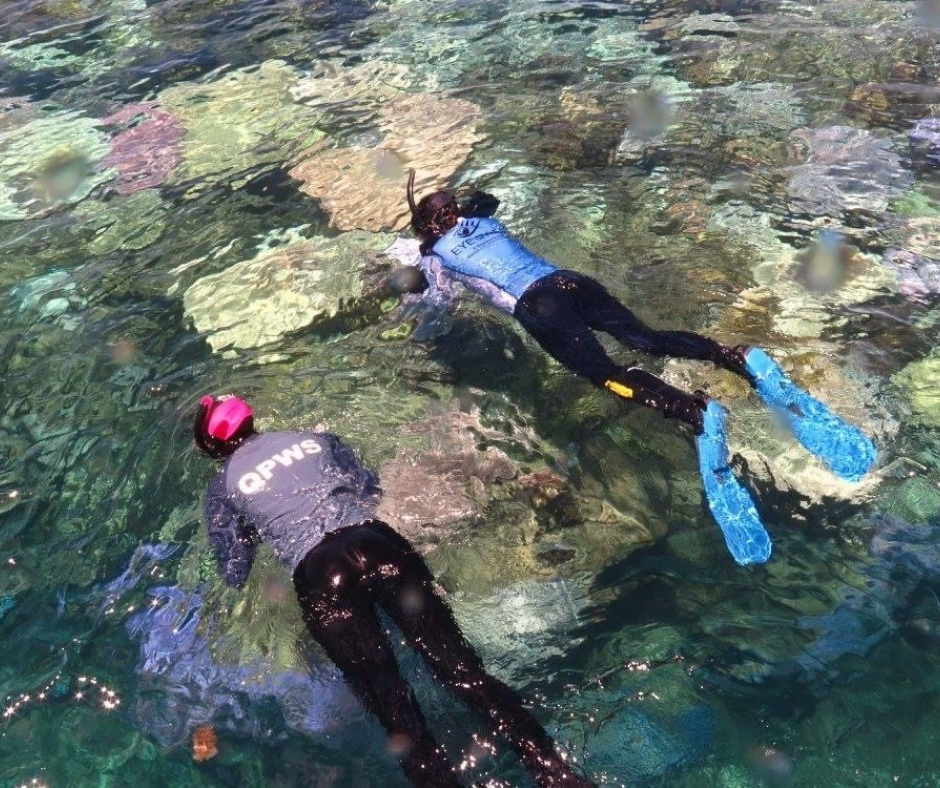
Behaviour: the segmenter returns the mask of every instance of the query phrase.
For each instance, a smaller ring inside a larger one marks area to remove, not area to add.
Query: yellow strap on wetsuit
[[[623,384],[612,380],[605,381],[605,387],[617,395],[627,399],[632,399],[634,395],[634,390]]]

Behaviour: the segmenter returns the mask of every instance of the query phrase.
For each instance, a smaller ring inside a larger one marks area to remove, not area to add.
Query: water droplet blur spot
[[[402,593],[401,600],[401,607],[409,614],[419,614],[423,611],[424,603],[419,593],[413,589],[407,589]]]
[[[663,94],[653,90],[645,90],[636,94],[631,102],[629,130],[636,139],[649,140],[656,138],[664,132],[672,119],[672,110],[668,98]]]
[[[405,177],[405,170],[404,161],[400,155],[394,151],[382,148],[376,148],[374,155],[374,164],[376,175],[381,178],[391,182],[396,183],[403,181]]]
[[[85,155],[64,149],[57,152],[44,162],[38,176],[42,190],[50,200],[64,200],[75,192],[89,173],[89,163]]]
[[[834,230],[822,230],[810,246],[798,255],[800,266],[797,276],[798,281],[809,290],[820,295],[835,291],[844,284],[849,265],[854,257],[856,250],[845,242],[844,236]]]
[[[137,351],[137,343],[130,339],[120,339],[113,342],[109,345],[109,352],[112,359],[115,363],[122,365],[126,365],[132,362],[136,355]]]
[[[793,779],[793,762],[790,756],[774,748],[768,747],[754,747],[748,752],[747,759],[756,777],[769,788],[783,788],[791,784]]]
[[[276,604],[282,604],[290,599],[288,584],[279,578],[272,578],[266,583],[264,591],[264,596],[267,601]]]
[[[397,758],[403,756],[411,749],[412,743],[410,738],[403,734],[392,734],[388,740],[388,746],[389,752]]]
[[[921,25],[929,27],[936,27],[940,26],[940,0],[919,0],[917,7],[917,20]]]

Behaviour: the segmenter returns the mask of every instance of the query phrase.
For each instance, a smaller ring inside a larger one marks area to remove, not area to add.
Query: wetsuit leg
[[[368,575],[368,540],[363,541],[360,527],[337,532],[308,554],[294,572],[294,584],[308,630],[337,666],[360,700],[384,724],[403,770],[415,785],[431,788],[459,788],[460,784],[444,752],[430,734],[413,692],[401,675],[386,632],[377,616],[371,587],[362,570]]]
[[[517,303],[514,314],[523,326],[544,349],[565,367],[601,387],[605,387],[624,398],[663,412],[668,417],[676,417],[691,425],[697,434],[701,431],[703,402],[700,397],[681,391],[655,376],[636,367],[623,368],[607,355],[586,318],[586,309],[582,300],[582,280],[593,281],[581,276],[560,272],[537,281],[527,289]]]
[[[397,572],[387,572],[376,590],[383,606],[395,620],[410,643],[421,652],[436,678],[455,693],[464,703],[492,726],[492,734],[504,737],[517,753],[539,787],[574,786],[584,788],[594,784],[578,774],[557,754],[554,741],[524,705],[520,696],[504,683],[487,673],[478,654],[464,637],[450,609],[435,591],[433,577],[423,560],[405,539],[383,523],[376,522],[373,527],[381,530],[395,547]]]
[[[592,328],[609,334],[625,345],[658,357],[669,356],[679,358],[709,361],[751,380],[745,369],[745,356],[748,348],[725,346],[710,338],[693,332],[653,329],[646,325],[629,309],[622,304],[597,281],[582,274],[563,272],[574,283],[578,305],[587,324]]]

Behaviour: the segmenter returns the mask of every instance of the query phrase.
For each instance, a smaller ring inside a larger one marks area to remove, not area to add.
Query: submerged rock
[[[184,308],[198,331],[208,333],[207,340],[214,350],[237,350],[263,346],[316,322],[334,317],[364,295],[363,270],[390,242],[390,237],[354,231],[334,238],[318,238],[292,243],[198,280],[183,295]]]
[[[393,99],[381,105],[377,122],[382,138],[374,147],[331,147],[321,144],[304,152],[301,163],[290,170],[291,176],[300,181],[303,192],[319,200],[331,217],[331,224],[343,230],[360,229],[376,231],[401,229],[406,225],[409,213],[404,191],[408,169],[416,169],[415,193],[419,196],[435,189],[442,188],[467,159],[473,148],[484,137],[477,130],[481,115],[479,107],[462,99],[442,98],[429,94],[417,94]]]
[[[791,614],[798,613],[793,629],[788,622],[773,639],[765,639],[760,631],[768,626],[763,615],[751,621],[752,633],[734,635],[740,649],[736,659],[720,659],[723,674],[747,685],[778,681],[792,690],[798,682],[806,682],[823,694],[830,691],[843,659],[870,658],[871,651],[909,620],[912,603],[916,606],[920,589],[935,583],[940,575],[940,533],[931,523],[916,525],[879,512],[861,523],[862,530],[871,535],[869,549],[872,560],[847,560],[843,552],[829,558],[824,575],[802,569],[797,562],[773,562],[768,565],[774,588],[794,587],[797,582],[805,589],[800,595],[788,594],[775,600]],[[743,616],[733,627],[744,626]],[[928,597],[934,611],[936,600]]]
[[[935,427],[940,426],[940,356],[935,355],[911,363],[893,377],[892,382],[905,393],[913,411],[913,418],[915,422]]]
[[[400,439],[410,444],[418,443],[419,448],[404,448],[380,467],[379,472],[383,494],[379,509],[379,516],[416,544],[426,543],[430,535],[452,534],[452,527],[459,522],[467,521],[480,514],[493,485],[515,479],[519,472],[514,462],[502,451],[492,446],[479,450],[477,438],[483,428],[479,420],[479,411],[468,413],[457,410],[447,410],[442,413],[430,415],[411,425],[400,430]]]
[[[463,631],[496,676],[517,686],[525,681],[533,666],[556,657],[562,657],[581,642],[576,636],[582,616],[590,604],[590,599],[577,584],[557,577],[548,579],[534,578],[524,580],[480,594],[460,589],[448,598]]]
[[[179,145],[185,133],[177,118],[165,110],[155,101],[127,105],[102,120],[102,124],[120,127],[111,138],[109,152],[103,162],[103,166],[112,168],[117,172],[116,191],[120,194],[130,194],[138,190],[161,186],[182,160]]]
[[[78,290],[76,280],[66,272],[61,270],[54,270],[40,276],[29,279],[12,288],[10,292],[20,310],[33,312],[39,319],[53,320],[66,330],[74,330],[78,325],[78,314],[85,310],[87,303]]]
[[[908,300],[922,304],[928,304],[940,294],[940,262],[928,258],[907,250],[891,249],[885,254],[884,261],[898,274],[898,290]]]
[[[697,706],[688,710],[672,721],[671,730],[654,722],[629,704],[624,703],[613,713],[599,714],[603,721],[595,732],[590,733],[585,737],[586,761],[592,772],[603,775],[613,784],[636,784],[648,780],[664,779],[703,760],[710,750],[717,723],[714,713],[706,706]],[[610,699],[601,692],[583,699],[596,699],[598,710],[611,706]]]
[[[866,581],[862,588],[846,586],[840,590],[840,605],[831,613],[825,616],[800,618],[799,627],[816,631],[819,635],[795,661],[806,675],[811,676],[832,666],[836,660],[850,654],[863,656],[895,629],[897,615],[903,616],[909,600],[918,585],[925,582],[934,583],[940,576],[940,543],[936,529],[925,525],[914,525],[887,515],[877,515],[869,522],[874,531],[870,546],[871,555],[879,562],[865,569]]]
[[[400,64],[379,60],[372,60],[350,67],[342,67],[330,61],[322,61],[314,64],[309,75],[299,80],[291,89],[291,93],[297,101],[312,107],[333,112],[340,110],[345,113],[359,111],[372,112],[385,102],[405,96],[408,89],[413,87],[415,80],[408,68]]]
[[[791,86],[782,83],[763,82],[751,84],[736,83],[732,86],[714,88],[705,92],[704,97],[710,100],[718,99],[715,119],[722,134],[733,137],[757,138],[758,144],[769,145],[768,137],[775,139],[790,132],[804,122],[807,114],[804,103]]]
[[[177,587],[160,587],[149,590],[154,603],[127,622],[128,633],[140,639],[141,657],[137,669],[140,685],[133,713],[138,726],[164,746],[178,745],[188,740],[192,728],[211,723],[219,729],[255,739],[283,740],[288,728],[316,736],[323,745],[343,748],[359,737],[369,737],[371,730],[364,711],[332,666],[323,662],[272,672],[263,662],[226,664],[213,658],[208,623],[203,621],[203,602],[198,592],[188,593]],[[272,700],[276,706],[274,719],[265,704]]]
[[[460,87],[465,82],[465,75],[485,58],[483,47],[491,43],[495,37],[487,34],[489,13],[485,7],[463,6],[455,13],[451,3],[431,5],[406,1],[394,0],[389,2],[372,4],[369,25],[379,33],[373,40],[367,35],[369,42],[358,54],[367,62],[384,62],[400,68],[402,63],[425,90]]]
[[[940,530],[930,523],[912,524],[891,516],[881,515],[875,517],[873,521],[875,529],[870,548],[871,554],[886,564],[886,569],[893,570],[903,569],[908,575],[900,581],[915,582],[922,579],[935,583],[940,576]],[[892,578],[899,578],[898,574],[893,574]]]
[[[912,157],[916,163],[927,168],[933,168],[940,165],[940,118],[932,117],[918,121],[911,132],[910,139]]]
[[[526,117],[525,133],[531,135],[531,142],[526,141],[526,147],[531,149],[534,161],[557,171],[569,171],[598,166],[606,166],[617,148],[627,119],[627,104],[620,93],[598,87],[590,83],[563,87],[556,102],[546,104],[543,96],[528,99],[532,106],[523,108],[518,105],[519,99],[513,96],[502,97],[506,106],[496,109],[500,114],[511,113],[511,118]],[[668,106],[657,104],[657,97],[642,92],[633,97],[634,105],[639,106],[642,98],[650,99],[642,105],[645,112],[636,111],[631,118],[631,127],[637,135],[649,131],[644,139],[653,136],[668,123],[668,117],[659,118],[658,109],[664,117],[668,115]]]
[[[708,231],[725,233],[733,243],[748,252],[755,261],[752,268],[755,285],[740,292],[731,314],[742,315],[761,309],[761,320],[781,333],[806,340],[821,337],[824,331],[844,325],[848,318],[845,308],[861,304],[897,291],[898,277],[894,270],[883,265],[877,255],[861,253],[846,241],[848,236],[830,229],[815,232],[808,249],[799,250],[781,240],[772,216],[745,204],[728,204],[710,214]]]
[[[107,201],[87,200],[77,207],[73,213],[81,223],[75,230],[76,234],[94,233],[87,245],[88,252],[95,255],[106,255],[122,251],[136,251],[147,248],[161,236],[166,226],[166,205],[155,188],[139,191],[134,189],[125,196],[118,195]]]
[[[905,129],[908,123],[930,113],[940,101],[940,88],[920,82],[889,81],[891,82],[868,82],[857,87],[852,93],[845,109],[849,115],[861,118],[871,126]]]
[[[791,207],[798,212],[837,218],[851,211],[884,212],[890,201],[904,193],[913,184],[913,176],[903,165],[900,155],[894,151],[892,142],[869,131],[846,126],[834,126],[820,129],[799,129],[790,135],[791,144],[796,148],[805,150],[805,163],[791,167],[787,190]]]
[[[501,201],[496,217],[524,239],[538,227],[542,226],[544,205],[558,183],[558,175],[544,168],[532,166],[528,159],[510,153],[480,165],[468,167],[459,177],[459,186],[471,189],[483,189]],[[488,149],[486,153],[491,155],[492,151]]]
[[[794,662],[805,678],[814,676],[833,666],[836,661],[848,655],[865,656],[893,630],[890,604],[894,597],[889,588],[880,584],[874,588],[870,586],[863,590],[852,586],[844,586],[838,591],[842,601],[835,610],[823,616],[805,616],[797,619],[797,627],[816,634],[803,653],[795,657]]]

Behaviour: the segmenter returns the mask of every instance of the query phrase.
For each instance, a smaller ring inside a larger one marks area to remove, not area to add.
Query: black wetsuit
[[[595,280],[577,272],[561,270],[536,281],[526,289],[516,304],[513,314],[540,345],[565,367],[602,388],[611,381],[627,387],[632,393],[631,400],[660,411],[667,417],[675,417],[691,425],[696,433],[701,432],[703,397],[682,391],[639,367],[618,365],[606,352],[593,331],[603,331],[627,346],[652,355],[709,361],[742,374],[744,369],[743,353],[740,349],[723,346],[714,340],[692,332],[651,329]]]
[[[422,559],[402,536],[373,516],[379,492],[377,477],[363,468],[351,450],[332,434],[278,432],[251,436],[232,454],[211,484],[205,506],[210,539],[217,556],[220,573],[229,584],[240,587],[247,579],[258,543],[265,540],[293,573],[294,585],[307,627],[341,671],[360,699],[387,729],[404,771],[415,784],[423,786],[459,786],[455,771],[429,731],[412,691],[400,673],[386,633],[375,609],[380,604],[403,632],[408,642],[422,654],[434,675],[489,724],[491,734],[508,740],[539,786],[588,786],[593,784],[573,772],[556,752],[553,741],[511,688],[486,673],[480,657],[463,636],[448,606],[434,590],[433,577]]]
[[[560,270],[528,250],[497,221],[488,217],[499,202],[489,197],[483,210],[472,206],[461,209],[457,223],[441,236],[423,236],[421,266],[431,283],[441,272],[479,293],[498,308],[511,312],[527,331],[562,365],[599,386],[607,386],[623,397],[689,423],[698,434],[701,430],[704,398],[680,390],[635,366],[623,366],[612,360],[592,332],[603,331],[629,347],[657,356],[672,356],[713,362],[749,379],[744,362],[745,348],[731,348],[693,332],[656,330],[647,326],[594,279],[574,271]]]

